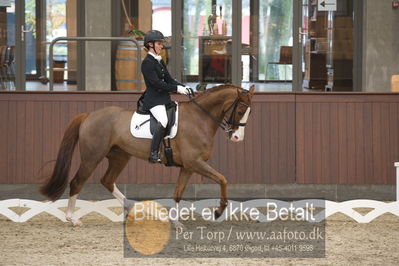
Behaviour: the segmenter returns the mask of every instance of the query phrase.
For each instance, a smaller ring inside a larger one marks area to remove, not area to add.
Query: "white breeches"
[[[150,111],[154,117],[155,117],[158,122],[160,122],[163,127],[166,128],[168,121],[166,110],[166,109],[165,105],[157,105],[150,109]]]

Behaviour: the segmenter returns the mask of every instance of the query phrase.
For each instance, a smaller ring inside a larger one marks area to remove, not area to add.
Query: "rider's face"
[[[163,42],[161,41],[155,41],[154,44],[154,51],[156,54],[160,54],[160,53],[163,48]]]

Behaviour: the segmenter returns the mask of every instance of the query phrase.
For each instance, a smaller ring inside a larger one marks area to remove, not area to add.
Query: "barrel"
[[[142,52],[141,53],[141,60],[143,60],[146,55],[146,51],[144,50],[143,46],[136,47],[133,43],[129,42],[121,42],[117,48],[115,64],[115,78],[116,82],[117,90],[127,90],[142,91],[145,89],[144,82],[142,75],[137,76],[137,69],[138,51]],[[140,62],[139,68],[141,64]]]
[[[399,75],[392,75],[391,80],[391,91],[394,92],[399,92]]]
[[[64,60],[54,60],[53,63],[53,79],[54,83],[62,83],[64,82],[65,66],[66,61]]]

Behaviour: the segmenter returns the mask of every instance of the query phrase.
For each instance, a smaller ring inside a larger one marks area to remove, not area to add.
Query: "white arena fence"
[[[341,202],[337,202],[326,200],[311,200],[316,203],[315,207],[325,208],[315,216],[317,222],[337,213],[341,213],[351,218],[358,223],[368,223],[386,213],[390,213],[399,217],[399,162],[395,162],[396,172],[396,201],[392,202],[386,202],[362,199],[363,200],[353,200]],[[9,199],[0,201],[0,214],[15,222],[21,223],[29,221],[32,218],[44,212],[58,218],[66,223],[65,212],[59,208],[66,208],[68,204],[68,199],[58,200],[54,202],[44,202],[25,199]],[[95,212],[107,218],[113,222],[122,222],[124,219],[124,213],[117,214],[109,208],[121,208],[121,204],[115,199],[100,201],[92,201],[76,200],[76,207],[79,209],[74,212],[74,218],[78,219],[90,213]],[[231,200],[228,202],[234,206],[241,204],[246,204],[249,206],[259,208],[265,207],[268,202],[274,202],[280,206],[287,206],[292,203],[298,206],[302,206],[310,200],[304,200],[292,202],[287,202],[269,199],[260,199],[258,200],[250,200],[242,203]],[[212,207],[219,205],[219,199],[210,199],[208,200],[202,200],[192,203],[185,201],[181,201],[179,205],[183,207],[186,206],[196,206],[195,211],[200,214],[204,206]],[[161,204],[166,207],[176,207],[176,203],[171,199],[158,200],[163,203]],[[28,209],[20,215],[9,208],[16,208],[16,207]],[[356,210],[362,208],[373,209],[364,215]],[[267,215],[259,215],[259,222],[267,222]],[[222,221],[227,218],[223,214],[216,222]]]

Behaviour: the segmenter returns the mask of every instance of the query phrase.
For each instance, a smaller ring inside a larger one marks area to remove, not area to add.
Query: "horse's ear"
[[[249,93],[252,95],[253,94],[255,89],[255,85],[252,85],[249,90]]]

